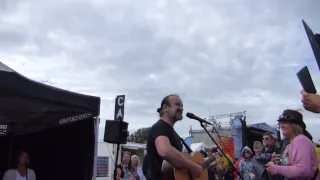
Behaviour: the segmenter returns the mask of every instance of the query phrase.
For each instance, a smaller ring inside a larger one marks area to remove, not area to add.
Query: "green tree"
[[[150,128],[151,127],[146,127],[144,128],[140,128],[135,132],[129,136],[128,141],[128,142],[141,143],[143,144],[147,142],[148,133]]]

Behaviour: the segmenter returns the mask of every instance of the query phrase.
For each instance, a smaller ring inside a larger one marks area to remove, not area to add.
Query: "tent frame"
[[[12,148],[14,144],[13,139],[14,136],[32,133],[56,127],[60,127],[66,124],[71,124],[79,121],[93,118],[94,124],[94,128],[93,130],[95,134],[94,145],[94,162],[93,166],[92,179],[96,180],[98,143],[99,130],[100,114],[100,105],[101,101],[100,97],[91,96],[77,93],[61,89],[45,84],[32,80],[22,75],[0,62],[0,124],[4,124],[8,125],[8,134],[7,136],[10,140],[9,166],[10,166],[12,153]],[[91,114],[85,117],[83,114]]]

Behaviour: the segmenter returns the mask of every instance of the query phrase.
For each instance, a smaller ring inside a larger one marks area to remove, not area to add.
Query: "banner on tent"
[[[118,120],[123,121],[124,117],[124,107],[125,99],[125,95],[119,95],[116,97],[115,104],[115,109],[114,120]]]
[[[90,113],[85,113],[83,114],[82,114],[70,117],[64,118],[59,120],[59,124],[66,124],[74,122],[81,120],[82,120],[92,117],[92,114]]]
[[[105,157],[99,156],[97,158],[97,172],[96,177],[108,177],[109,171],[108,173],[109,168],[108,170],[109,166],[109,157]]]
[[[7,136],[8,134],[8,125],[4,124],[0,124],[0,136]]]

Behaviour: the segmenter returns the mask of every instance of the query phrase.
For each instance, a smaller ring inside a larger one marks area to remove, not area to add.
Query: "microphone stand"
[[[114,164],[114,175],[113,173],[114,180],[118,179],[117,178],[117,167],[118,159],[120,148],[120,142],[115,143],[117,144],[116,156]],[[118,128],[119,132],[118,139],[121,139],[122,135],[121,137],[122,134],[121,133],[122,122],[124,122],[120,120],[119,126],[119,130]]]
[[[114,172],[113,176],[114,178],[112,179],[116,180],[117,176],[117,167],[118,159],[120,148],[120,143],[117,143],[116,158],[115,157],[114,168]]]
[[[234,165],[225,154],[217,143],[208,131],[203,123],[201,122],[200,124],[202,128],[203,128],[210,138],[214,143],[223,155],[227,160],[229,164],[229,166],[230,164],[232,168],[237,174],[240,178],[241,180],[245,180],[244,179],[239,172],[235,167]]]

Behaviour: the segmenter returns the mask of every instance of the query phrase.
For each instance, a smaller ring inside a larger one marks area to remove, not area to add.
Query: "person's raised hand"
[[[272,161],[276,164],[280,164],[280,157],[281,155],[280,154],[276,154],[275,151],[272,155],[272,160],[270,161]]]
[[[266,171],[270,174],[272,175],[272,166],[275,164],[271,161],[269,162],[265,165],[266,167]]]
[[[308,93],[303,90],[301,92],[302,98],[301,102],[302,102],[305,109],[311,112],[318,113],[320,113],[320,96],[316,94],[312,94]]]
[[[214,153],[213,155],[215,158],[215,160],[209,165],[212,167],[218,164],[221,160],[221,158],[218,153]]]
[[[215,160],[216,162],[220,162],[221,161],[221,157],[218,153],[214,153],[214,155],[216,159]]]

